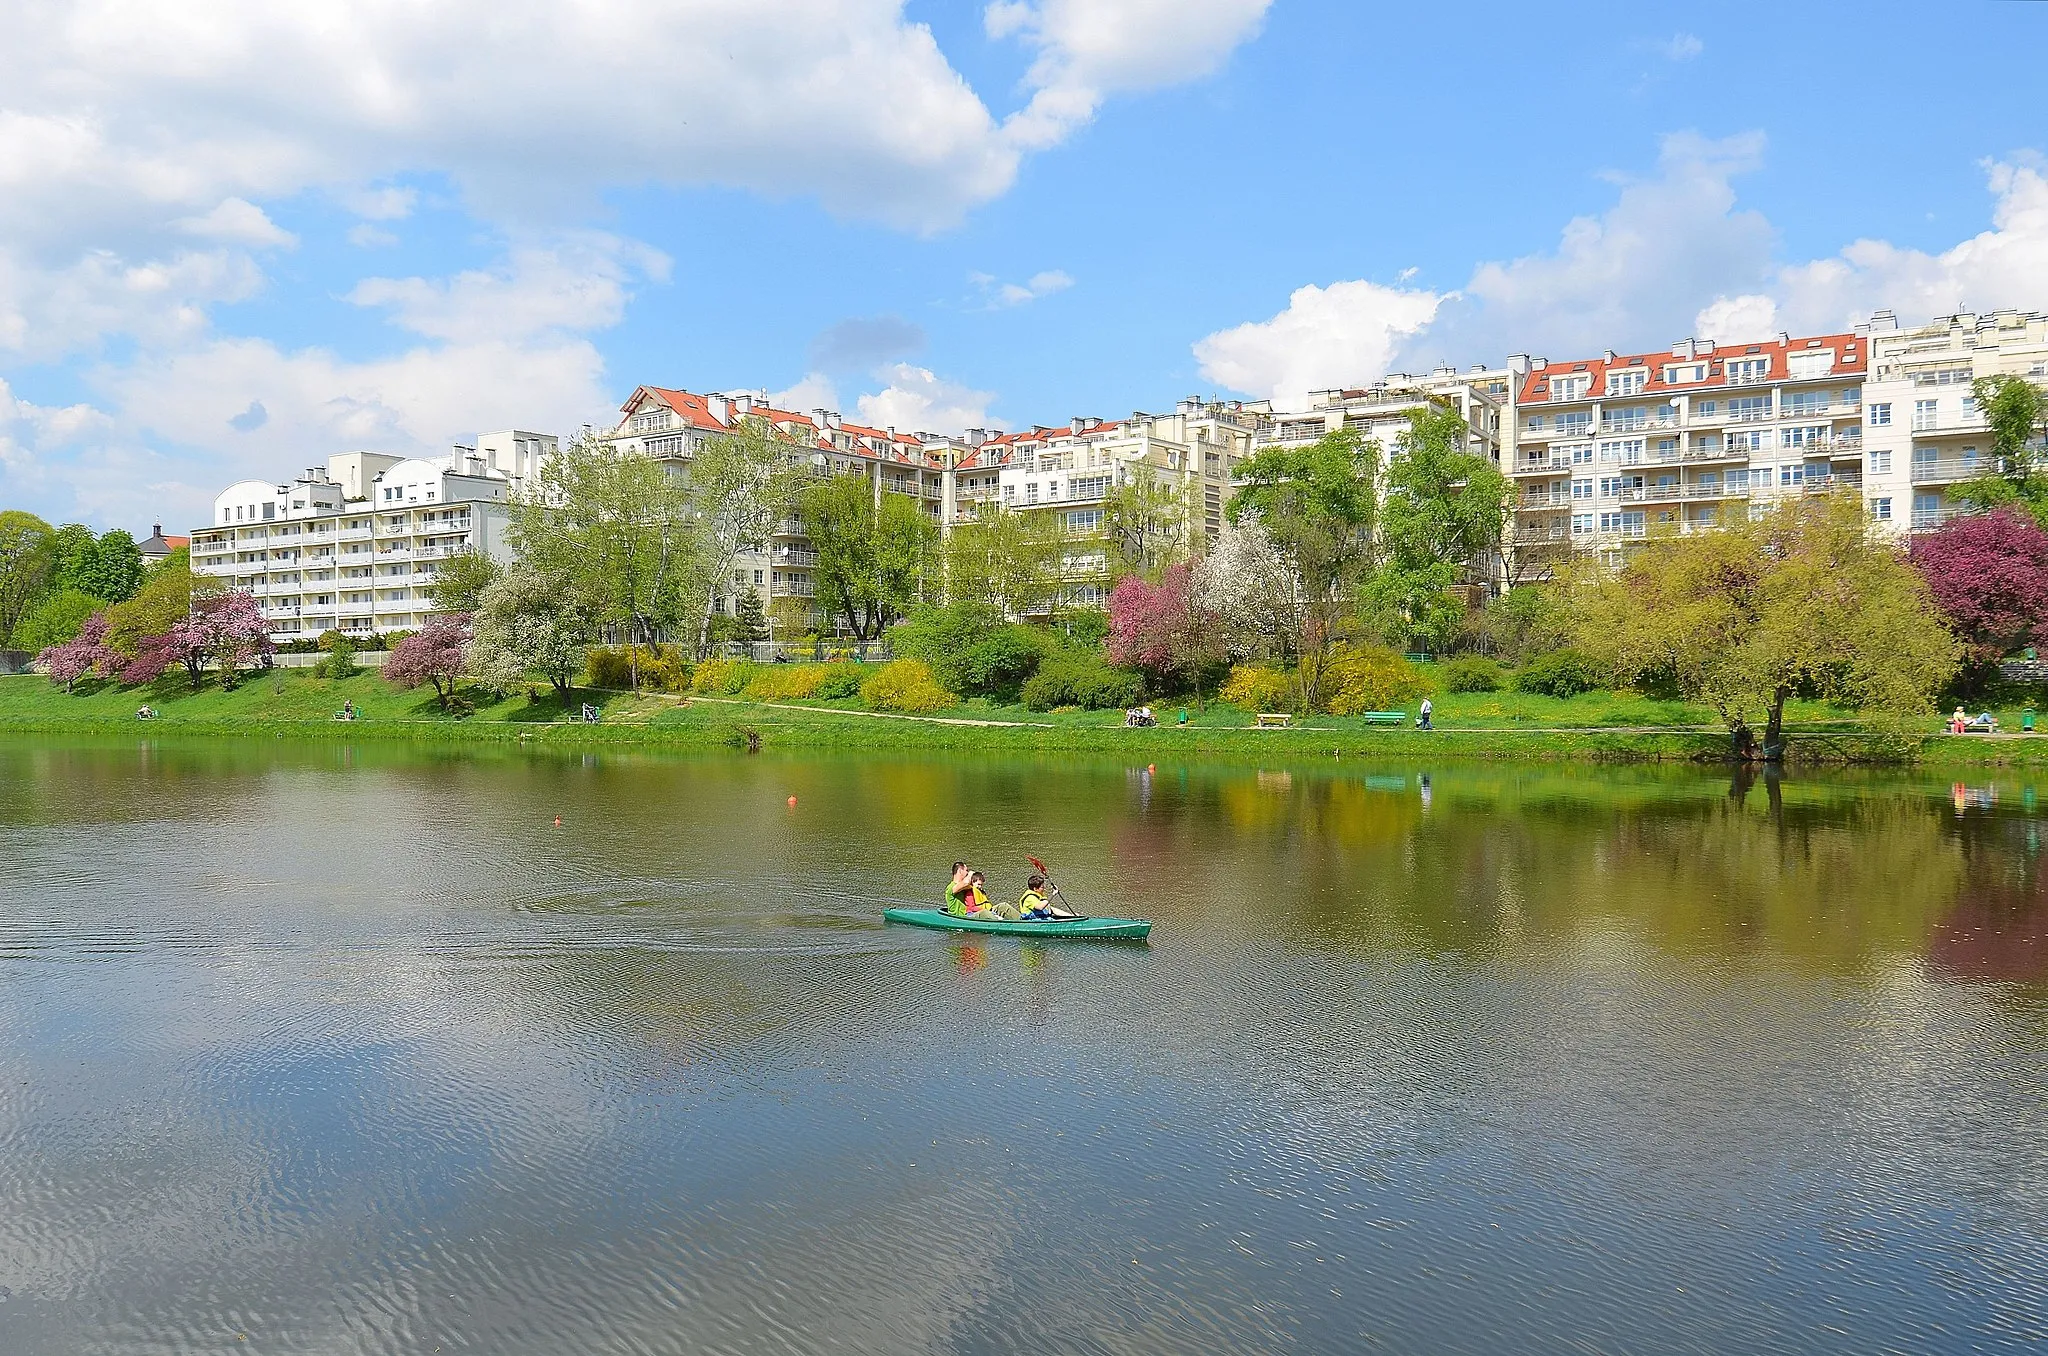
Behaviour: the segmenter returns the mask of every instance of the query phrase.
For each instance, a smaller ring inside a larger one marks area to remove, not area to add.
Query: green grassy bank
[[[476,710],[460,718],[443,712],[431,692],[398,690],[370,671],[339,681],[281,669],[249,678],[231,692],[210,683],[194,692],[181,673],[140,689],[86,684],[70,695],[41,676],[0,677],[0,733],[48,732],[231,736],[274,735],[335,739],[693,748],[746,747],[750,736],[774,751],[950,750],[991,752],[1111,754],[1149,759],[1198,756],[1240,760],[1343,755],[1396,758],[1682,761],[1719,758],[1727,738],[1706,709],[1624,693],[1591,693],[1566,700],[1523,694],[1446,694],[1437,700],[1437,731],[1369,726],[1356,718],[1312,717],[1284,730],[1257,730],[1248,714],[1222,704],[1188,710],[1189,724],[1180,726],[1178,705],[1160,705],[1161,729],[1125,730],[1117,712],[1035,712],[972,700],[927,721],[865,713],[852,701],[779,704],[579,690],[565,709],[546,688],[501,699],[466,691]],[[1851,714],[1818,705],[1793,710],[1794,758],[1819,763],[1899,760],[1898,748],[1859,728]],[[2003,740],[1936,735],[1908,754],[1927,767],[2048,766],[2048,738]],[[602,708],[602,721],[593,726],[569,719],[585,700]],[[351,700],[359,718],[347,724],[332,719]],[[151,722],[138,722],[135,710],[146,703],[159,713]],[[2000,714],[2016,730],[2018,711]]]

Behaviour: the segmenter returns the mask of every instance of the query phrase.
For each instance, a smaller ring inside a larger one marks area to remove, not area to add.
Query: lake
[[[0,741],[0,1352],[40,1353],[1491,1352],[1817,1352],[2037,1350],[2048,1334],[2048,865],[2030,784],[1844,775],[1741,784],[1719,770],[1532,766],[1129,767],[1084,761],[549,755],[360,745]],[[1080,908],[1156,919],[1149,946],[973,940],[879,922],[884,905],[935,902],[957,856],[1015,895],[1035,852]]]

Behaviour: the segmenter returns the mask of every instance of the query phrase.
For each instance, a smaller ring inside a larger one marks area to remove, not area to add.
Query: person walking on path
[[[1433,730],[1433,705],[1428,697],[1424,697],[1421,701],[1417,723],[1417,728],[1423,730]]]

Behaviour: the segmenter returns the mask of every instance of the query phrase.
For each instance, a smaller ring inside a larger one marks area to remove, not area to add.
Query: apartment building
[[[1913,531],[1933,529],[1962,510],[1951,496],[1955,485],[1997,469],[1985,419],[1977,408],[1972,383],[1978,378],[2004,374],[2019,375],[2048,389],[2048,314],[2008,310],[1987,314],[1957,313],[1908,330],[1900,327],[1892,311],[1876,312],[1869,327],[1870,378],[1865,387],[1865,486],[1873,517]]]
[[[430,590],[442,561],[459,551],[480,551],[506,561],[512,556],[506,539],[513,482],[503,471],[492,471],[477,450],[463,446],[445,458],[417,459],[365,452],[341,453],[289,482],[243,481],[217,496],[209,523],[191,532],[192,570],[253,593],[276,641],[310,638],[331,629],[357,635],[416,629],[431,610]]]
[[[792,442],[793,450],[817,476],[858,475],[868,479],[878,507],[881,494],[906,495],[942,526],[955,518],[956,469],[976,462],[966,441],[922,432],[906,434],[852,423],[833,410],[816,409],[806,413],[779,409],[752,395],[703,394],[642,385],[622,404],[620,421],[600,437],[621,449],[652,457],[686,480],[690,464],[708,441],[724,435],[747,418],[763,419]],[[794,599],[809,607],[817,592],[812,572],[818,557],[794,513],[777,522],[766,549],[737,561],[729,587],[714,602],[719,612],[730,613],[741,594],[756,590],[765,600]]]
[[[1508,364],[1518,386],[1510,461],[1517,492],[1507,554],[1508,582],[1540,576],[1564,550],[1596,550],[1617,561],[1628,543],[1659,533],[1710,530],[1734,514],[1748,514],[1784,496],[1863,486],[1864,379],[1870,364],[1869,339],[1860,331],[1741,344],[1686,339],[1666,350],[1562,362],[1516,355]]]
[[[1500,466],[1514,427],[1512,412],[1518,384],[1515,374],[1506,368],[1489,369],[1477,364],[1464,374],[1446,366],[1421,377],[1395,372],[1365,387],[1313,392],[1304,411],[1274,411],[1268,401],[1246,407],[1260,417],[1255,447],[1302,445],[1347,427],[1378,443],[1384,453],[1392,453],[1400,436],[1410,429],[1413,415],[1429,403],[1448,405],[1457,409],[1467,424],[1467,450]]]

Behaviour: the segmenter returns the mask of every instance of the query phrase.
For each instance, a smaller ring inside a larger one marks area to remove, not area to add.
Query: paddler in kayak
[[[989,911],[985,887],[985,877],[981,872],[971,870],[965,862],[955,862],[952,879],[947,889],[945,912],[957,916],[986,915]]]
[[[1053,907],[1048,894],[1048,882],[1044,876],[1035,874],[1028,878],[1026,891],[1017,903],[1001,902],[991,907],[994,916],[1004,921],[1017,922],[1047,921],[1054,917]]]

